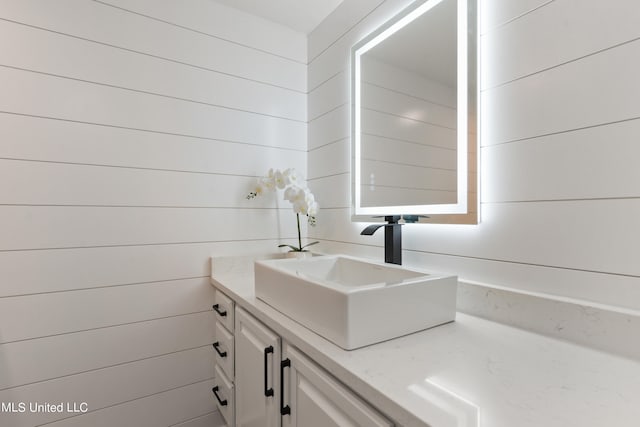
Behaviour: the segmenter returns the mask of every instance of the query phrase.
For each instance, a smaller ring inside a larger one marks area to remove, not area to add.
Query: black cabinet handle
[[[289,405],[284,406],[284,369],[291,366],[291,362],[288,358],[282,361],[281,360],[280,369],[280,406],[281,404],[280,411],[281,415],[291,415],[291,409]]]
[[[220,387],[216,386],[212,388],[212,391],[221,406],[226,406],[228,403],[226,399],[222,400],[219,396],[217,392],[218,392],[219,388]]]
[[[226,317],[227,313],[227,311],[223,310],[220,309],[220,305],[218,304],[214,304],[212,307],[214,311],[216,311],[220,316],[225,317]]]
[[[227,352],[225,351],[220,351],[219,346],[220,348],[220,343],[218,342],[216,342],[212,344],[214,349],[215,349],[219,356],[224,358],[225,357],[227,356]]]
[[[268,366],[268,354],[273,354],[274,350],[273,346],[269,346],[264,349],[264,395],[267,397],[271,397],[275,394],[273,388],[268,388],[268,376],[267,372]]]

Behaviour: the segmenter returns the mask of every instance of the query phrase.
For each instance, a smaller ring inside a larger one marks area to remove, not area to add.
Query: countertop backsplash
[[[457,305],[458,311],[490,320],[560,339],[636,360],[640,360],[640,341],[633,338],[640,329],[640,313],[634,313],[629,310],[625,312],[584,302],[563,301],[541,295],[532,295],[506,289],[459,281]]]

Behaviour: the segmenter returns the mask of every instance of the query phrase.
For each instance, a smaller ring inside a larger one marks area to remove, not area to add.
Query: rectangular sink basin
[[[340,255],[299,259],[264,260],[255,262],[255,296],[294,320],[346,350],[354,349],[429,328],[455,320],[456,306],[457,277],[431,274],[390,264],[378,263]]]

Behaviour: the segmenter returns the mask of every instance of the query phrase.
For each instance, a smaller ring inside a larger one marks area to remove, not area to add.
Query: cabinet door
[[[235,316],[235,356],[236,420],[236,427],[280,427],[279,396],[279,373],[281,350],[279,337],[248,313],[237,306]]]
[[[352,392],[333,378],[324,370],[296,349],[284,343],[283,350],[283,368],[284,390],[282,423],[283,427],[388,427],[393,425],[369,405],[360,399]]]

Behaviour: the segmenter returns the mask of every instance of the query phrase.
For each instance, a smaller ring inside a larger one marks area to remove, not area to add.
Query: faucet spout
[[[361,235],[372,235],[380,228],[385,227],[385,262],[400,265],[402,264],[401,245],[401,224],[398,223],[401,217],[399,216],[385,216],[386,224],[375,224],[367,226],[361,233]]]
[[[366,227],[360,234],[363,235],[372,235],[376,232],[375,231],[382,227],[387,226],[384,224],[374,224]]]

